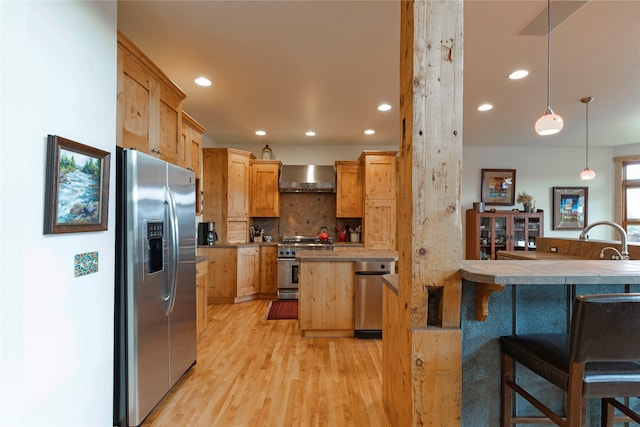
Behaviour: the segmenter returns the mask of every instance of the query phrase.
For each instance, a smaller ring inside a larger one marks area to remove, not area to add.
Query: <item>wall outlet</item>
[[[550,247],[550,252],[554,253],[558,253],[558,248],[556,247]]]

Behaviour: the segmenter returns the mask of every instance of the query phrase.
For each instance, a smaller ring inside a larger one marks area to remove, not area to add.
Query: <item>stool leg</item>
[[[604,398],[601,401],[601,427],[613,427],[614,423],[614,416],[615,408],[609,404],[608,399]]]
[[[501,353],[501,398],[500,402],[501,412],[501,427],[512,427],[513,401],[513,390],[506,383],[507,380],[512,381],[514,377],[514,363],[512,358],[504,353]]]

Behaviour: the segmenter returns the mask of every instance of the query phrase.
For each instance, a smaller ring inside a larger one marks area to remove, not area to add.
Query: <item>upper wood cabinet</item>
[[[128,39],[119,32],[118,37],[117,122],[116,145],[126,148],[133,148],[156,156],[174,164],[178,164],[182,113],[182,103],[186,96],[157,66]]]
[[[254,154],[245,151],[227,148],[203,148],[203,189],[204,195],[203,222],[216,222],[216,228],[221,244],[247,243],[248,237],[249,202],[250,160]]]
[[[364,151],[359,158],[363,169],[363,204],[364,212],[362,224],[362,239],[367,250],[396,250],[396,183],[397,151]]]
[[[336,217],[341,218],[361,218],[363,215],[363,195],[362,172],[362,166],[360,161],[335,161],[336,177]]]
[[[178,151],[178,165],[194,171],[195,176],[196,198],[196,215],[202,215],[202,157],[201,141],[205,128],[186,113],[182,112],[182,123]]]
[[[278,184],[281,162],[276,160],[259,160],[253,159],[250,163],[250,172],[251,176],[250,185],[250,217],[279,217],[279,191]]]
[[[393,151],[364,151],[361,155],[359,159],[362,163],[364,178],[363,189],[364,187],[364,196],[365,200],[371,199],[376,200],[396,200],[396,158],[397,152]]]

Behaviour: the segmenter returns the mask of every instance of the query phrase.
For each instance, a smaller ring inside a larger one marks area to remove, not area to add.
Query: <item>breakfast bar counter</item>
[[[462,426],[474,426],[474,420],[486,420],[485,425],[499,425],[500,413],[500,355],[498,338],[503,335],[527,333],[567,333],[570,324],[572,304],[575,295],[607,293],[640,292],[640,261],[564,260],[539,259],[535,260],[461,261],[459,273],[462,281],[462,295],[461,308],[463,389]],[[563,393],[553,386],[540,384],[532,387],[535,395],[540,396],[558,410],[562,411]],[[599,401],[589,401],[587,426],[599,425]],[[518,414],[536,415],[536,411],[521,400],[516,400],[516,410]],[[517,373],[525,383],[536,383],[535,375],[521,368]]]

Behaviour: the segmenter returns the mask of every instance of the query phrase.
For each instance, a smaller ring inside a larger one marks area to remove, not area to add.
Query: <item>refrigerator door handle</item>
[[[170,187],[166,185],[165,190],[165,201],[167,208],[168,217],[170,245],[169,266],[170,273],[169,276],[169,294],[168,305],[166,306],[165,313],[168,316],[173,310],[175,303],[175,298],[177,290],[177,272],[179,260],[179,234],[178,225],[177,206],[174,193]]]

